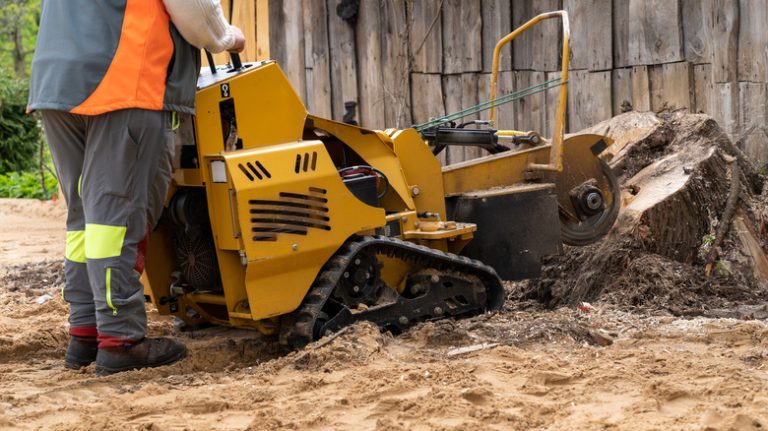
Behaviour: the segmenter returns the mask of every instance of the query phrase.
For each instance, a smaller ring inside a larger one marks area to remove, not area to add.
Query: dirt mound
[[[4,267],[0,271],[0,285],[4,286],[8,291],[14,292],[19,291],[30,295],[41,294],[52,289],[61,289],[64,283],[64,277],[63,262],[60,260],[46,260],[44,261],[17,264]]]
[[[575,248],[566,247],[563,255],[550,258],[546,263],[541,278],[529,281],[520,297],[535,299],[551,307],[597,301],[629,307],[668,311],[678,315],[706,314],[720,309],[759,305],[765,301],[768,293],[768,238],[766,232],[767,193],[763,191],[763,179],[710,117],[681,111],[656,114],[634,112],[620,115],[584,132],[605,134],[616,141],[605,156],[622,182],[622,208],[616,225],[606,238],[591,246]],[[752,312],[736,313],[737,317],[755,316],[753,306]]]

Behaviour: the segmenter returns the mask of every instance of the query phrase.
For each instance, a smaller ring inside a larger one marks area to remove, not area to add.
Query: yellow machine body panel
[[[396,154],[404,172],[410,193],[418,210],[439,213],[444,221],[446,219],[445,198],[442,181],[436,180],[442,176],[441,171],[442,167],[438,159],[433,155],[431,150],[420,135],[413,129],[395,130],[391,137]]]
[[[225,163],[227,178],[220,178],[231,187],[239,235],[246,264],[245,280],[250,318],[257,320],[290,312],[298,306],[323,265],[351,235],[381,227],[385,224],[384,210],[367,205],[354,196],[343,183],[322,142],[318,141],[303,141],[230,152],[208,158],[208,163]],[[230,196],[229,190],[208,187],[209,201],[225,200]],[[231,218],[224,214],[215,216],[213,224],[229,225]],[[212,178],[212,184],[216,185],[219,178]]]
[[[200,154],[216,154],[224,150],[235,150],[223,146],[221,142],[227,138],[223,133],[229,125],[222,123],[222,110],[232,109],[237,118],[236,131],[237,137],[242,140],[242,149],[301,140],[302,136],[307,110],[279,67],[274,61],[254,63],[224,82],[216,82],[199,90],[196,97],[196,130]]]
[[[533,172],[528,168],[532,164],[546,163],[550,156],[551,145],[542,145],[525,150],[505,152],[454,164],[443,168],[443,182],[446,197],[473,191],[501,187],[525,182],[531,179],[539,179],[532,176]],[[596,149],[602,150],[613,143],[609,138],[597,135],[586,134],[567,136],[563,144],[562,156],[568,168],[568,174],[581,174],[579,178],[589,178],[589,175],[599,170],[595,167],[597,160],[595,153]],[[556,175],[539,171],[538,177],[552,177]],[[597,144],[600,148],[592,149]]]

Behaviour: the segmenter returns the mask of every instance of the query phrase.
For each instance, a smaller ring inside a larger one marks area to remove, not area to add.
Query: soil
[[[0,429],[90,430],[99,429],[154,430],[315,430],[552,430],[575,429],[689,430],[764,430],[768,425],[768,298],[758,283],[739,274],[738,237],[728,236],[719,250],[732,269],[717,268],[713,276],[705,276],[701,259],[678,260],[647,250],[631,236],[613,235],[590,247],[566,248],[563,256],[550,258],[542,278],[529,282],[506,283],[508,300],[503,311],[462,320],[427,322],[396,336],[363,323],[294,352],[283,351],[274,339],[255,332],[216,327],[179,333],[173,321],[150,310],[150,335],[176,335],[187,344],[190,357],[174,365],[98,378],[92,366],[76,372],[62,368],[67,341],[67,306],[61,299],[64,210],[36,201],[0,200],[1,249],[0,260]],[[627,159],[625,181],[642,171],[644,161]],[[744,222],[751,226],[757,207],[743,205]],[[655,153],[667,154],[657,148],[664,135],[656,135]]]

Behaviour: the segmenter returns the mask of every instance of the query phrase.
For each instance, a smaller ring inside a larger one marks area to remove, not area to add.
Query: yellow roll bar
[[[527,166],[529,170],[563,171],[562,156],[562,146],[564,138],[565,118],[567,103],[567,87],[569,60],[569,47],[570,31],[568,13],[563,10],[539,14],[500,40],[494,48],[490,91],[490,102],[495,101],[497,95],[498,75],[500,51],[502,47],[535,25],[544,20],[558,17],[562,18],[563,30],[563,41],[561,71],[561,86],[555,120],[550,153],[550,159],[548,164],[538,164],[532,163]],[[493,128],[496,124],[496,106],[490,109],[489,116]]]

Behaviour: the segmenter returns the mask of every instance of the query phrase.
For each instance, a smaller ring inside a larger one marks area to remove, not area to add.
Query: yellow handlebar
[[[558,17],[562,18],[563,28],[563,44],[561,70],[561,87],[556,114],[551,147],[549,164],[530,164],[528,169],[537,170],[562,171],[562,145],[564,138],[565,117],[567,104],[567,87],[569,60],[569,49],[570,29],[567,11],[561,10],[541,14],[533,18],[500,40],[494,48],[490,92],[490,102],[496,101],[497,92],[499,61],[500,51],[502,47],[541,21]],[[496,106],[490,109],[489,115],[492,126],[496,127]]]

